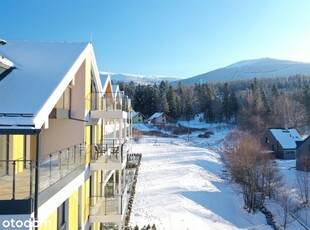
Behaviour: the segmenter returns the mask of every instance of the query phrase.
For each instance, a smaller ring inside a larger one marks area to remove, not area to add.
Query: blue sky
[[[93,41],[99,71],[106,71],[122,73],[184,77],[190,77],[232,64],[238,61],[266,57],[306,62],[310,62],[310,0],[304,0],[35,0],[18,0],[10,1],[0,0],[0,38],[8,40],[57,41]]]

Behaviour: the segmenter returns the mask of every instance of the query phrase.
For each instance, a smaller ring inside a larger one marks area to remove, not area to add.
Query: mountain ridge
[[[286,60],[275,59],[266,57],[268,58],[253,59],[240,61],[222,68],[214,70],[188,78],[180,80],[175,82],[171,82],[172,85],[176,85],[179,81],[183,84],[188,85],[192,85],[196,83],[206,83],[226,81],[241,80],[256,78],[263,78],[286,77],[298,75],[303,75],[310,76],[310,63],[299,62]]]
[[[134,74],[122,73],[104,72],[100,72],[100,75],[110,75],[112,81],[115,82],[123,82],[128,83],[132,81],[133,81],[137,84],[141,84],[142,85],[159,83],[163,80],[168,82],[177,81],[181,80],[181,79],[176,77],[172,77],[156,75],[144,75]]]

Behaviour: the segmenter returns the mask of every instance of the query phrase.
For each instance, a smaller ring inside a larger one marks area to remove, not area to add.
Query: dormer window
[[[9,60],[3,56],[0,55],[0,81],[6,76],[15,68],[14,63]]]

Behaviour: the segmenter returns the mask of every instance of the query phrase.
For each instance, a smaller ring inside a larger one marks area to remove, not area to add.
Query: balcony
[[[127,97],[129,96],[124,95],[124,92],[120,92],[116,93],[92,93],[87,97],[87,101],[86,103],[91,105],[91,107],[90,118],[97,119],[101,118],[110,119],[127,119],[127,112],[129,112],[131,107],[131,100]]]
[[[34,185],[34,162],[29,160],[10,160],[6,161],[1,159],[0,164],[0,200],[19,200],[28,199],[32,197]]]
[[[125,168],[127,160],[127,156],[129,153],[129,146],[126,142],[122,143],[117,139],[110,138],[110,139],[106,138],[102,143],[92,145],[93,150],[92,161],[91,159],[90,169],[93,170],[121,170]]]
[[[0,163],[0,201],[13,200],[25,200],[30,199],[34,196],[35,172],[35,162],[30,160],[7,160],[9,161],[2,160]],[[39,193],[47,189],[61,179],[85,163],[85,144],[78,144],[50,154],[39,160]]]
[[[126,191],[123,195],[117,195],[105,197],[92,197],[92,204],[90,210],[90,215],[89,217],[90,223],[106,223],[110,222],[119,223],[123,222],[123,221],[125,214],[127,195]]]

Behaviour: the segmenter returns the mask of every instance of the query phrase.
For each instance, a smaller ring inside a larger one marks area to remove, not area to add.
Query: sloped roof
[[[163,115],[163,112],[156,112],[158,113],[154,113],[148,120],[152,120],[159,117]]]
[[[144,118],[147,118],[140,112],[132,111],[131,113],[131,117],[134,118],[136,116],[140,115]]]
[[[138,112],[133,111],[132,110],[131,115],[132,118],[138,115],[140,113]]]
[[[88,43],[42,42],[8,41],[6,45],[0,46],[0,55],[5,57],[12,61],[16,68],[12,71],[0,81],[0,126],[18,127],[23,126],[31,126],[39,130],[48,117],[49,114],[68,85],[72,80],[76,72],[83,62],[89,53],[93,54],[92,45]]]
[[[104,93],[107,92],[109,93],[113,92],[112,86],[111,82],[110,75],[108,75],[100,74],[100,79],[102,84],[102,88]]]
[[[302,138],[295,129],[292,128],[288,129],[277,129],[271,128],[270,130],[273,135],[279,143],[284,149],[294,149],[297,147],[296,142],[296,141],[300,141],[304,140]]]

